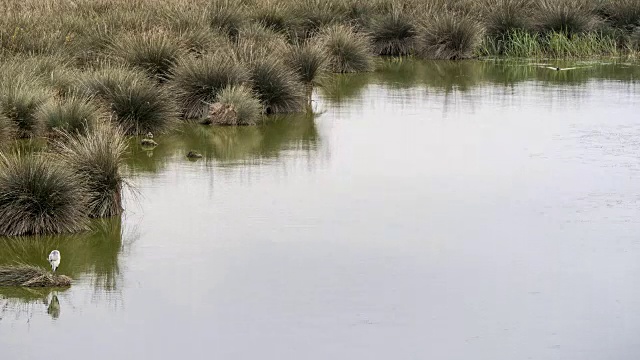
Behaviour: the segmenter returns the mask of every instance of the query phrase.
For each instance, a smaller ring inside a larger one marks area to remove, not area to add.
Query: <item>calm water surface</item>
[[[95,223],[94,232],[70,237],[0,240],[0,262],[25,261],[46,266],[45,255],[55,247],[62,251],[61,271],[77,280],[67,291],[0,289],[0,358],[5,359],[446,359],[534,359],[591,360],[636,359],[640,356],[640,93],[640,67],[630,64],[568,64],[579,69],[558,72],[523,63],[433,62],[385,62],[377,73],[332,78],[314,96],[314,115],[277,118],[266,126],[233,129],[190,126],[158,139],[160,146],[148,153],[134,145],[127,168],[137,192],[127,193],[124,217]],[[193,163],[184,156],[191,148],[206,155]]]

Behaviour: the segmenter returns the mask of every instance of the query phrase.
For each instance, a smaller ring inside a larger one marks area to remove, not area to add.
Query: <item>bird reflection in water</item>
[[[60,303],[57,295],[57,291],[53,291],[50,298],[48,301],[47,313],[54,319],[58,319],[60,315]]]

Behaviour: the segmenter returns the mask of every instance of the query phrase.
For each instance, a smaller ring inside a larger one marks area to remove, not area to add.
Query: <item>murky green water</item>
[[[62,250],[61,272],[77,280],[68,291],[0,290],[0,359],[142,359],[146,358],[289,359],[634,359],[640,356],[640,174],[640,67],[630,64],[559,64],[579,69],[556,71],[521,63],[435,62],[386,62],[377,73],[331,79],[314,97],[315,116],[281,117],[269,125],[247,128],[213,128],[190,126],[158,139],[160,145],[150,153],[135,147],[128,161],[136,191],[127,194],[124,218],[95,223],[93,234],[19,241],[0,239],[0,263],[21,261],[46,265],[45,256],[53,247]],[[189,162],[184,155],[193,148],[205,158]]]

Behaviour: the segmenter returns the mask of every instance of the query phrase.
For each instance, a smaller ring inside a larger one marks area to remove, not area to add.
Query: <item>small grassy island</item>
[[[321,86],[329,74],[367,72],[375,70],[376,56],[413,56],[426,59],[455,60],[475,58],[580,58],[636,56],[640,47],[640,0],[235,0],[73,0],[12,0],[0,4],[4,14],[0,26],[0,237],[80,232],[87,229],[89,219],[115,216],[122,212],[122,188],[127,184],[120,171],[128,142],[126,137],[163,133],[186,121],[212,126],[256,125],[267,120],[270,114],[309,112],[313,86]],[[24,146],[25,142],[37,142],[39,146]]]

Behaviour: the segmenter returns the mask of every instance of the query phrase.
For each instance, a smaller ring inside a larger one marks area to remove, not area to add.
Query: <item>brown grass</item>
[[[12,265],[10,266],[4,266],[0,267],[0,286],[38,287],[66,287],[71,285],[72,279],[67,276],[54,274],[47,270],[40,267],[29,265]]]

